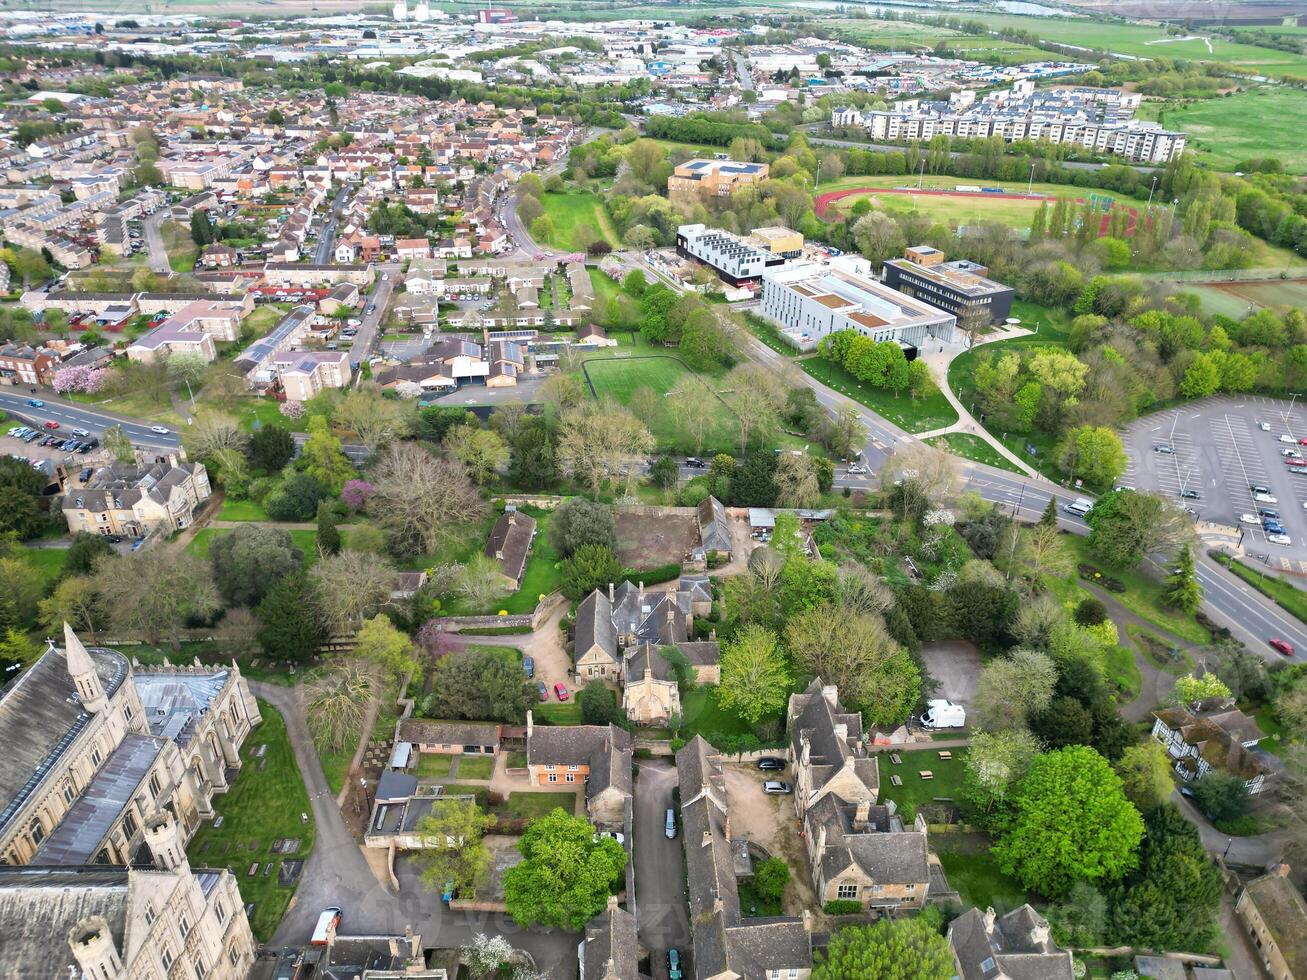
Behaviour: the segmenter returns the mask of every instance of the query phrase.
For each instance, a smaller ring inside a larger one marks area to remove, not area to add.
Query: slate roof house
[[[692,630],[693,615],[678,602],[676,593],[661,591],[646,591],[642,582],[637,585],[625,580],[618,588],[610,582],[607,594],[597,589],[584,599],[578,607],[575,620],[574,655],[577,677],[587,679],[596,678],[618,682],[622,677],[623,650],[642,642],[669,645],[688,640]]]
[[[834,793],[846,802],[875,801],[879,790],[879,775],[877,757],[867,752],[862,742],[862,722],[859,713],[845,712],[838,700],[838,688],[833,685],[823,685],[820,678],[815,678],[805,691],[790,697],[787,712],[787,725],[790,740],[788,754],[796,776],[794,803],[799,818],[825,795]]]
[[[638,969],[639,953],[635,915],[617,906],[617,896],[613,895],[608,898],[607,907],[586,925],[583,941],[577,946],[581,980],[644,980]]]
[[[531,783],[548,787],[581,784],[585,786],[587,810],[592,821],[599,826],[619,828],[623,825],[625,808],[632,795],[632,739],[629,733],[615,726],[536,727],[531,712],[527,712],[527,767]]]
[[[1240,894],[1236,904],[1236,912],[1243,921],[1269,975],[1275,980],[1301,980],[1307,976],[1307,903],[1288,878],[1289,866],[1281,864],[1269,873],[1249,882]]]
[[[212,494],[207,471],[202,463],[184,463],[171,460],[144,466],[115,462],[96,471],[83,487],[69,491],[61,499],[61,509],[70,531],[105,535],[146,536],[156,532],[163,535],[188,526],[195,509]]]
[[[697,517],[702,547],[705,553],[717,552],[723,555],[729,560],[733,547],[733,542],[729,524],[727,520],[724,505],[714,497],[710,495],[697,506]]]
[[[526,566],[537,528],[537,523],[534,517],[509,509],[500,518],[492,529],[484,553],[499,563],[507,586],[514,591],[520,590]]]
[[[1073,980],[1073,965],[1070,951],[1061,949],[1053,942],[1048,924],[1028,903],[999,918],[991,907],[983,912],[973,907],[949,925],[948,936],[960,980]]]
[[[746,918],[742,915],[730,832],[727,795],[720,754],[698,734],[676,754],[681,803],[682,840],[685,851],[695,974],[699,980],[779,980],[786,977],[809,978],[812,970],[811,937],[806,920],[790,917]]]
[[[394,740],[396,744],[407,743],[413,753],[492,755],[499,750],[502,731],[501,726],[493,723],[436,721],[410,718],[397,721]]]

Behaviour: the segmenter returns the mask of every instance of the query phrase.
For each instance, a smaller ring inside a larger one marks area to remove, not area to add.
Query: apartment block
[[[701,196],[728,195],[742,187],[755,185],[767,179],[769,174],[769,165],[765,163],[749,163],[726,160],[694,159],[676,166],[668,181],[668,194],[673,200],[692,201]]]
[[[961,324],[976,327],[1003,322],[1010,314],[1015,289],[987,278],[988,268],[966,260],[945,261],[945,253],[930,246],[916,246],[906,249],[904,259],[891,259],[884,262],[884,280],[886,285],[908,296],[914,296],[954,315]]]
[[[677,253],[683,257],[696,259],[713,269],[723,281],[733,286],[748,282],[756,282],[766,270],[784,265],[786,261],[784,256],[761,250],[729,233],[707,228],[700,223],[679,226],[677,233]]]

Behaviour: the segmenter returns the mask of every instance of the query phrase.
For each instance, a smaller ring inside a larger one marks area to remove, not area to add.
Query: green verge
[[[907,395],[896,396],[891,392],[870,387],[858,381],[841,366],[815,354],[796,361],[807,374],[829,387],[860,403],[882,417],[908,432],[916,433],[930,431],[952,425],[958,421],[958,415],[942,393],[938,390],[927,397],[915,400]]]
[[[931,444],[966,459],[1004,469],[1025,476],[1025,473],[983,439],[971,433],[956,432],[934,437],[926,441]]]
[[[1279,606],[1301,621],[1307,622],[1307,595],[1290,583],[1271,575],[1265,575],[1239,561],[1231,560],[1227,555],[1215,554],[1213,558],[1255,589],[1271,599]]]

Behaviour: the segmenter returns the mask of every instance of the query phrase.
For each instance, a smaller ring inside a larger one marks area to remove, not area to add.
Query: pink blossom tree
[[[342,489],[341,498],[351,509],[357,511],[362,509],[375,491],[372,485],[366,481],[360,480],[350,480],[345,483]]]
[[[281,404],[280,409],[281,414],[285,417],[294,420],[302,418],[305,413],[304,407],[302,402],[295,400],[287,400]]]
[[[108,373],[106,369],[87,366],[72,366],[58,371],[53,375],[52,386],[56,392],[61,394],[70,392],[93,393],[101,391],[107,382]]]

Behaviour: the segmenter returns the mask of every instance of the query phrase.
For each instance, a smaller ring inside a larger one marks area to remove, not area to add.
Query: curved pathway
[[[1104,603],[1109,617],[1117,629],[1120,644],[1133,652],[1136,664],[1141,674],[1140,692],[1134,700],[1122,706],[1118,712],[1127,722],[1136,723],[1146,719],[1157,704],[1164,702],[1174,688],[1175,676],[1153,664],[1144,654],[1128,631],[1129,625],[1145,629],[1180,648],[1189,648],[1191,644],[1129,610],[1104,589],[1080,579],[1078,584]]]

